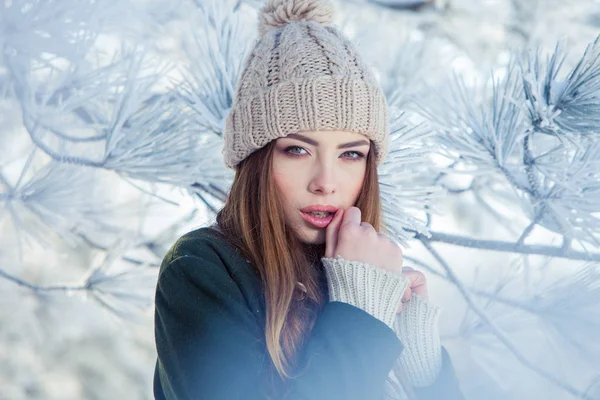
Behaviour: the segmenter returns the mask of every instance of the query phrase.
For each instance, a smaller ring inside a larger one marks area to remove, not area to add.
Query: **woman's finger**
[[[354,225],[360,226],[361,220],[361,212],[359,208],[353,206],[344,211],[344,217],[342,223],[346,224],[346,223]]]
[[[326,245],[325,258],[334,258],[338,240],[338,234],[340,225],[343,218],[344,210],[340,207],[336,212],[336,213],[333,219],[329,224],[326,229]]]
[[[409,286],[411,290],[411,293],[414,293],[428,300],[427,282],[424,274],[409,267],[403,267],[402,274],[408,277],[410,281]]]

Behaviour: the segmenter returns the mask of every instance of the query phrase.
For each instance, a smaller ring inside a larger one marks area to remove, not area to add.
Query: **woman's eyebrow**
[[[285,137],[292,138],[305,142],[314,146],[318,147],[318,142],[315,141],[307,137],[300,134],[297,134],[293,133],[288,135]],[[337,146],[338,149],[348,148],[363,145],[369,145],[369,142],[365,140],[357,140],[359,141],[355,141],[343,144]]]

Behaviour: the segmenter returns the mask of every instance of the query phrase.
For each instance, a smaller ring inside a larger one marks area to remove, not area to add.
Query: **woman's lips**
[[[305,213],[301,211],[301,214],[304,219],[308,222],[314,226],[318,228],[323,228],[327,227],[334,217],[334,214],[330,214],[330,215],[324,218],[321,218],[315,217],[307,213]]]

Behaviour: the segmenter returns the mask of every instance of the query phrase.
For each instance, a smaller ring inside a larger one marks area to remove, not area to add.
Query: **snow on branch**
[[[78,232],[94,232],[113,233],[117,231],[117,227],[105,222],[111,211],[108,199],[103,195],[97,180],[91,178],[92,171],[81,168],[74,168],[54,162],[46,164],[37,171],[31,168],[31,156],[29,162],[24,166],[17,184],[11,187],[6,180],[7,189],[5,193],[0,195],[0,200],[5,201],[6,211],[10,216],[17,230],[27,232],[41,242],[51,246],[50,237],[59,237],[72,246],[81,242]]]
[[[457,75],[448,87],[447,92],[439,97],[439,102],[427,105],[420,103],[420,111],[438,128],[439,134],[438,141],[451,159],[457,159],[468,168],[468,172],[475,175],[488,174],[504,174],[504,169],[515,170],[515,153],[525,134],[525,119],[517,100],[522,96],[518,71],[514,68],[510,68],[503,82],[493,81],[491,100],[485,106],[474,102],[479,96],[472,89],[468,89],[465,82]]]
[[[600,245],[600,205],[598,201],[600,194],[600,142],[581,138],[578,147],[566,150],[561,145],[535,158],[532,162],[540,176],[534,181],[536,185],[531,187],[532,198],[527,202],[523,203],[527,215],[541,225],[570,239],[590,242],[596,246]]]
[[[118,253],[111,251],[97,267],[93,268],[87,276],[82,286],[85,288],[84,294],[120,318],[138,320],[146,311],[152,309],[153,299],[152,294],[155,288],[156,273],[145,265],[124,267],[117,262]]]
[[[30,81],[23,85],[21,100],[24,122],[32,141],[49,156],[59,162],[113,170],[125,177],[150,181],[184,185],[193,183],[198,179],[197,158],[202,147],[202,137],[182,108],[182,103],[173,95],[156,93],[153,88],[163,72],[156,73],[145,71],[152,68],[141,50],[136,49],[111,65],[80,76],[75,66],[69,71],[55,71],[54,88],[37,87]]]
[[[407,244],[407,239],[413,236],[411,230],[427,235],[428,233],[424,221],[418,219],[415,215],[426,210],[430,212],[435,211],[435,201],[441,198],[444,193],[442,188],[433,184],[437,171],[429,168],[427,160],[432,150],[426,139],[435,134],[424,125],[410,125],[405,115],[401,113],[392,119],[388,155],[385,162],[378,170],[382,202],[388,233],[401,243]]]
[[[200,129],[222,136],[222,131],[224,127],[224,120],[230,109],[235,95],[235,86],[242,68],[242,64],[250,47],[250,41],[243,39],[239,11],[239,2],[233,5],[231,10],[224,6],[227,2],[217,4],[211,1],[210,5],[205,6],[201,3],[196,17],[190,20],[193,24],[191,31],[193,43],[186,43],[186,52],[191,63],[184,72],[184,80],[178,87],[178,94],[195,113],[194,121]]]
[[[537,223],[570,239],[599,245],[600,229],[599,218],[600,204],[597,200],[599,191],[600,169],[598,140],[592,130],[600,109],[594,109],[600,90],[597,77],[600,72],[597,50],[598,40],[589,46],[579,64],[561,84],[556,83],[556,74],[560,65],[558,51],[542,66],[539,56],[529,62],[529,70],[524,70],[515,62],[510,63],[502,81],[492,79],[491,99],[476,101],[477,97],[458,77],[448,95],[443,95],[437,104],[421,105],[421,113],[438,126],[438,140],[446,156],[455,161],[451,173],[469,174],[475,177],[486,175],[496,178],[488,182],[497,182],[498,177],[519,196],[521,210],[533,221],[519,240],[520,245]],[[566,131],[577,127],[577,131]],[[537,80],[542,75],[544,80]]]
[[[527,62],[523,67],[523,82],[532,124],[536,132],[561,135],[593,135],[597,137],[600,133],[600,99],[598,95],[600,91],[600,35],[594,41],[588,45],[581,59],[562,81],[559,76],[566,56],[563,43],[559,42],[550,58],[543,61],[541,51],[529,55]]]
[[[566,343],[570,346],[583,358],[593,363],[600,358],[600,347],[596,339],[600,328],[600,264],[589,264],[576,270],[547,285],[539,285],[540,289],[527,303],[536,310],[536,313],[549,330],[545,330],[552,334],[560,344]]]
[[[111,249],[95,267],[91,268],[80,284],[45,285],[37,285],[11,274],[0,268],[0,277],[30,291],[37,296],[50,295],[64,295],[68,296],[83,295],[86,299],[94,301],[100,306],[118,317],[131,322],[141,321],[144,313],[151,309],[153,300],[152,294],[155,288],[156,275],[154,271],[145,264],[139,265],[125,264],[118,259],[122,256],[116,249]]]
[[[51,54],[56,57],[70,59],[82,49],[89,47],[96,38],[99,32],[107,27],[108,22],[115,22],[124,10],[124,3],[117,0],[111,0],[100,2],[74,2],[35,0],[13,0],[5,2],[0,7],[0,39],[0,47],[6,51],[0,53],[0,59],[5,54],[11,57],[17,57],[26,64],[29,60],[39,59],[42,54]]]
[[[462,334],[465,335],[465,327],[493,335],[493,337],[509,351],[521,365],[540,376],[574,396],[586,400],[595,400],[571,383],[566,381],[545,366],[541,366],[531,360],[516,341],[514,335],[508,335],[506,328],[500,324],[500,318],[495,318],[489,311],[489,306],[498,306],[499,304],[492,301],[488,301],[484,304],[479,301],[459,277],[455,271],[440,253],[437,251],[426,237],[420,235],[419,240],[442,268],[445,273],[445,278],[452,283],[456,287],[468,306],[467,313],[473,313],[472,317],[476,319],[470,326],[463,323],[462,328]],[[497,286],[498,291],[508,282],[506,280]],[[514,323],[516,319],[512,317],[509,323]],[[597,303],[597,296],[590,297]],[[489,346],[489,339],[487,339],[487,346]]]

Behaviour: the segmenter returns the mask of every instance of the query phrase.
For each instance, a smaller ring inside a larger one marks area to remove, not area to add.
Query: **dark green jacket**
[[[184,234],[168,251],[160,268],[155,299],[155,337],[158,356],[154,379],[154,394],[156,399],[198,399],[221,400],[238,399],[251,400],[266,399],[263,391],[267,377],[274,369],[265,346],[265,306],[259,277],[239,251],[224,241],[219,232],[207,227]],[[284,387],[290,400],[363,400],[380,399],[386,379],[403,348],[395,333],[386,324],[357,307],[341,302],[329,302],[322,309],[300,358],[301,365],[308,365],[304,373]],[[443,365],[441,373],[432,386],[415,390],[419,400],[431,399],[448,400],[463,399],[447,351],[443,348]]]

